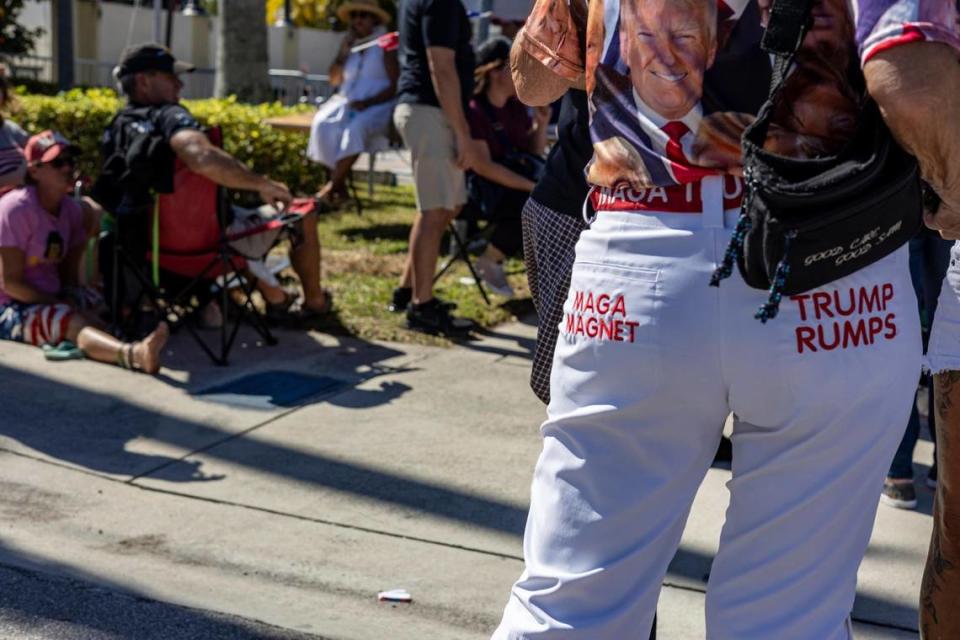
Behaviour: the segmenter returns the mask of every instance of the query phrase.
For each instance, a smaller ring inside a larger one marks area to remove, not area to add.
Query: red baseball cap
[[[29,165],[37,165],[50,162],[66,152],[77,155],[81,150],[59,133],[52,130],[47,130],[30,138],[23,152]]]

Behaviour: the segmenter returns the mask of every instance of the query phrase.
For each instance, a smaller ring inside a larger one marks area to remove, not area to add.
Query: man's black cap
[[[150,71],[161,71],[176,74],[193,72],[196,68],[192,63],[177,61],[167,47],[154,43],[147,43],[128,47],[124,52],[118,67],[117,77],[121,77],[135,73]]]

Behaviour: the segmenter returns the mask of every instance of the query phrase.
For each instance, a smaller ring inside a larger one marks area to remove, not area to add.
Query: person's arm
[[[443,112],[455,135],[457,146],[457,165],[464,170],[472,168],[479,159],[477,150],[472,140],[461,100],[461,85],[455,65],[455,50],[444,47],[427,47],[427,57],[434,89]]]
[[[900,143],[918,159],[924,178],[943,200],[937,214],[924,216],[926,224],[947,239],[960,239],[960,61],[957,50],[945,44],[930,42],[917,42],[897,46],[874,54],[863,67],[869,92],[878,104],[889,127]]]
[[[474,172],[487,180],[508,188],[531,193],[535,186],[534,182],[503,165],[496,162],[492,159],[487,142],[482,140],[473,140],[478,152],[478,160],[473,167]]]
[[[389,80],[389,85],[380,92],[369,98],[351,103],[351,107],[358,111],[362,111],[370,107],[392,100],[395,96],[400,72],[397,51],[385,51],[383,60],[386,73]]]
[[[170,139],[170,144],[179,159],[191,170],[224,187],[258,192],[264,203],[275,205],[279,203],[285,206],[292,200],[292,195],[286,185],[255,173],[244,164],[213,144],[201,131],[189,128],[178,130]]]
[[[549,122],[552,112],[549,106],[534,107],[534,114],[532,120],[532,125],[528,135],[528,146],[527,151],[534,155],[542,155],[546,147],[549,127]]]
[[[61,282],[61,290],[70,287],[75,287],[79,285],[80,279],[81,264],[86,250],[86,244],[83,243],[68,250],[59,267],[59,271]]]
[[[24,280],[25,255],[24,251],[16,247],[0,247],[0,280],[3,284],[3,289],[10,297],[19,302],[29,304],[52,304],[59,301],[55,296],[38,291]]]
[[[61,216],[69,215],[70,225],[69,237],[72,246],[68,247],[65,255],[59,266],[59,272],[61,284],[61,291],[79,286],[83,260],[87,247],[87,240],[92,237],[96,237],[99,227],[101,211],[97,210],[98,206],[95,201],[85,197],[75,201],[68,196],[61,210]]]

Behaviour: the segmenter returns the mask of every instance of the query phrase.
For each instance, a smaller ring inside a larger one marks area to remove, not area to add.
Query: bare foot
[[[152,375],[156,374],[160,368],[160,354],[169,337],[169,328],[166,322],[160,322],[154,331],[133,346],[133,354],[134,366],[143,372]]]

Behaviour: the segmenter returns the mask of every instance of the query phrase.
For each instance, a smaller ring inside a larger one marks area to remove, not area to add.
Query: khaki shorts
[[[428,105],[401,103],[394,110],[394,123],[404,142],[411,152],[417,207],[420,212],[438,209],[455,210],[467,201],[464,172],[456,166],[456,146],[454,134],[440,108]]]

